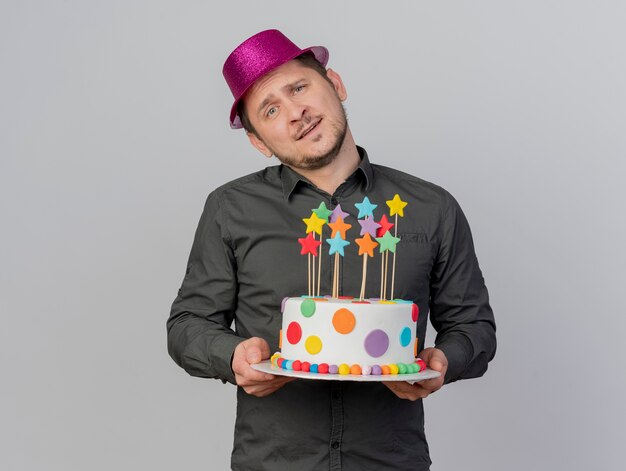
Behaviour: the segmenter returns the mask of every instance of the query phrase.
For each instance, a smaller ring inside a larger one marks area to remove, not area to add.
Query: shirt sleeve
[[[493,312],[490,306],[488,294],[475,252],[470,227],[457,201],[449,193],[444,192],[442,211],[442,222],[440,228],[440,246],[430,279],[430,314],[431,322],[437,333],[434,345],[445,353],[449,364],[445,379],[446,383],[458,380],[482,376],[487,369],[488,362],[494,357],[496,348],[495,323]]]
[[[236,264],[227,227],[227,218],[219,194],[213,192],[208,198],[198,225],[182,285],[173,303],[167,325],[168,352],[175,362],[193,376],[221,379],[235,384],[235,379],[231,367],[231,359],[236,346],[245,339],[237,336],[231,328],[236,308],[237,291]]]

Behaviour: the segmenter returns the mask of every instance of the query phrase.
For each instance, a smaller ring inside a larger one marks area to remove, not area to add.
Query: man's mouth
[[[300,132],[300,134],[298,135],[296,140],[299,140],[303,138],[313,130],[314,130],[321,121],[321,118],[312,123]]]

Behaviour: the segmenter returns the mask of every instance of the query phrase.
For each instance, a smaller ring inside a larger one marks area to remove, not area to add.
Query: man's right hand
[[[274,392],[295,378],[272,375],[255,370],[249,365],[259,363],[263,360],[269,359],[270,355],[270,351],[268,343],[262,338],[254,337],[241,342],[235,349],[231,365],[233,371],[235,375],[236,383],[243,388],[246,393],[259,397],[264,397]]]

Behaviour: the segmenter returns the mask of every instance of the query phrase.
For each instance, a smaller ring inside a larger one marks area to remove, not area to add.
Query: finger
[[[232,368],[237,380],[237,384],[242,385],[241,381],[244,381],[244,384],[250,384],[253,382],[259,382],[261,381],[266,382],[274,379],[276,376],[258,371],[252,368],[245,357],[245,352],[238,352],[235,358],[233,359]]]
[[[437,356],[433,355],[428,363],[428,367],[433,370],[436,371],[441,372],[446,366],[442,360],[438,357]]]
[[[271,382],[261,383],[249,386],[243,388],[246,393],[259,397],[263,397],[268,395],[274,392],[279,389],[287,383],[292,381],[296,378],[285,377],[281,377]]]
[[[403,399],[407,399],[413,401],[427,397],[427,396],[432,392],[422,387],[418,384],[412,384],[405,382],[383,382],[395,395]]]
[[[247,360],[250,364],[258,363],[264,359],[269,358],[269,346],[265,340],[260,338],[252,338],[247,341],[242,343],[242,345],[245,351],[245,356]]]
[[[437,391],[439,389],[443,386],[443,380],[439,378],[435,378],[435,379],[426,380],[419,382],[419,386],[428,391],[431,392]]]
[[[261,372],[253,369],[247,362],[243,361],[239,363],[238,362],[237,366],[233,365],[233,370],[237,378],[237,384],[241,385],[245,385],[257,383],[261,382],[265,383],[271,381],[275,379],[275,376],[270,374]]]

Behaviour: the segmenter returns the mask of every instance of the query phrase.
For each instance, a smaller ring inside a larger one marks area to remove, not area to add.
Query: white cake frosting
[[[286,359],[317,364],[325,363],[330,365],[355,364],[363,366],[396,363],[413,363],[415,359],[417,306],[409,301],[383,301],[367,299],[360,303],[358,299],[317,298],[299,297],[284,299],[282,309],[283,313],[281,337],[281,356]]]

